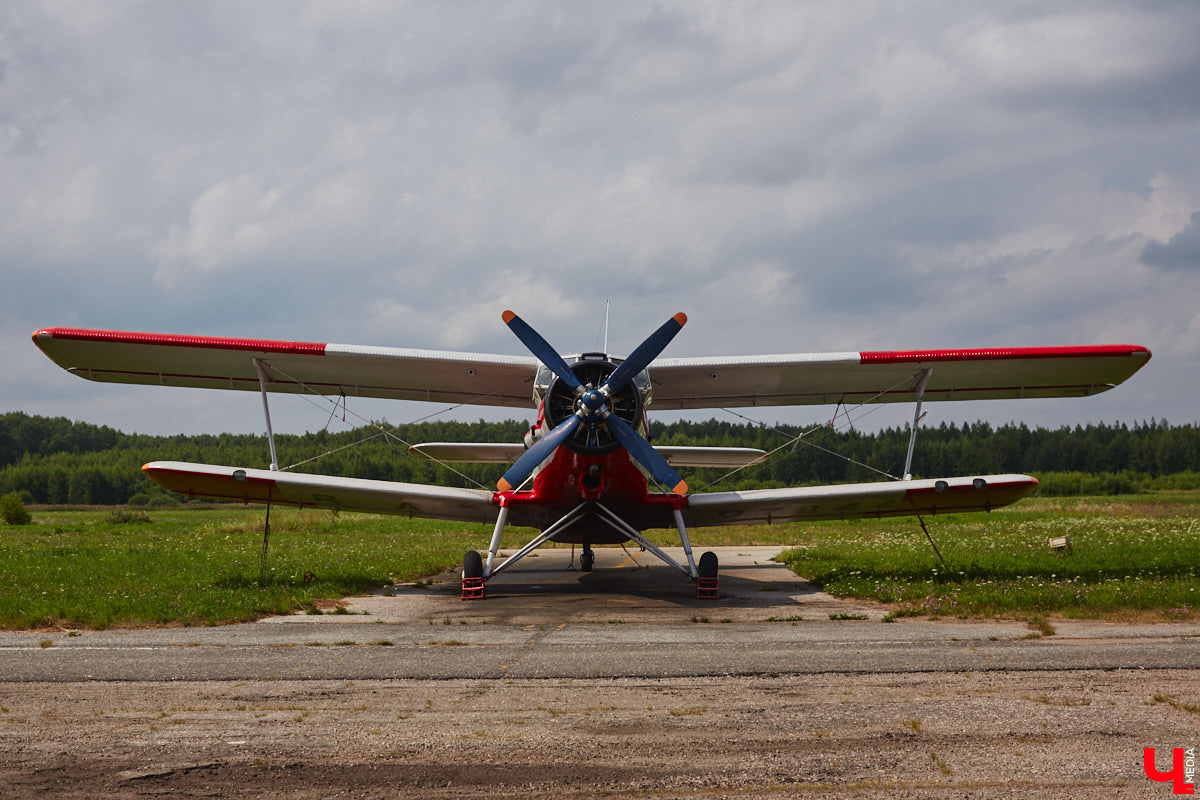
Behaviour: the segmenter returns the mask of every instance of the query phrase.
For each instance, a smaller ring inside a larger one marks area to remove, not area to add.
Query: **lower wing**
[[[1037,479],[1022,475],[993,475],[985,476],[710,493],[689,496],[683,513],[689,527],[775,523],[981,511],[987,511],[1016,502],[1037,487]],[[151,462],[142,470],[160,486],[185,496],[402,515],[445,520],[486,523],[494,522],[497,512],[492,491],[179,462]]]
[[[990,510],[1013,503],[1029,494],[1038,484],[1036,479],[1023,475],[989,475],[983,476],[743,491],[690,495],[683,515],[689,527],[754,524],[901,516]]]
[[[204,497],[249,502],[338,509],[468,522],[495,522],[497,511],[491,491],[371,480],[180,462],[151,462],[141,468],[149,477],[167,490],[192,497]]]

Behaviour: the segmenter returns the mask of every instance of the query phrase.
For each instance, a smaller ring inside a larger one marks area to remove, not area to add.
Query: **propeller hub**
[[[569,366],[578,389],[557,376],[546,389],[544,403],[546,424],[552,429],[572,416],[577,417],[582,423],[563,444],[569,449],[582,455],[600,455],[617,450],[620,446],[607,429],[608,418],[614,414],[623,418],[632,426],[638,425],[642,412],[640,389],[631,381],[615,394],[604,384],[617,365],[605,357],[586,354],[571,360]]]
[[[593,389],[589,389],[583,393],[580,402],[582,407],[586,409],[590,414],[594,414],[600,411],[606,403],[606,398],[599,390]]]

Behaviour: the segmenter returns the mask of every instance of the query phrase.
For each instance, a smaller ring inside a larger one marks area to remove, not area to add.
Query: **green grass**
[[[97,628],[169,624],[202,625],[251,620],[263,616],[313,608],[314,601],[361,593],[365,589],[430,575],[460,562],[464,550],[486,548],[492,526],[320,511],[272,510],[270,545],[264,580],[260,583],[263,509],[226,506],[148,510],[149,521],[125,518],[109,509],[82,511],[33,510],[32,524],[0,527],[0,628],[15,629],[60,626]],[[508,534],[515,543],[521,533]]]
[[[780,556],[792,569],[836,596],[873,600],[891,605],[909,615],[1039,618],[1048,615],[1071,618],[1175,620],[1200,618],[1200,579],[1200,492],[1180,492],[1115,498],[1036,498],[990,514],[954,515],[927,519],[930,531],[948,564],[941,565],[915,520],[885,520],[822,524],[806,529],[801,546]],[[1048,546],[1049,538],[1065,535],[1071,537],[1071,552],[1056,552]]]
[[[396,582],[414,581],[458,564],[465,549],[485,549],[492,526],[320,511],[273,510],[271,540],[265,580],[260,582],[263,509],[228,506],[189,506],[128,514],[109,508],[63,511],[34,508],[32,524],[0,527],[0,629],[220,624],[315,608],[316,601],[344,597]],[[1170,620],[1199,619],[1200,491],[1111,498],[1034,498],[990,514],[950,515],[926,520],[949,566],[941,566],[914,519],[697,529],[691,532],[695,547],[761,544],[796,545],[783,556],[797,573],[836,595],[874,600],[891,606],[892,619],[913,615],[1020,618],[1069,617]],[[1070,535],[1073,551],[1059,555],[1046,546],[1049,537]],[[529,530],[511,530],[501,545],[511,550],[532,536]],[[665,544],[679,544],[675,532],[655,531],[650,538]]]

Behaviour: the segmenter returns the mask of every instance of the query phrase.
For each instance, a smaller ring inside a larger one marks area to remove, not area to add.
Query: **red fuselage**
[[[686,508],[687,498],[672,494],[650,493],[646,477],[622,448],[599,456],[575,453],[567,447],[560,447],[551,460],[534,478],[531,490],[499,492],[495,495],[497,504],[507,505],[510,510],[510,523],[544,529],[582,503],[593,502],[603,504],[636,530],[673,527],[672,510]],[[625,542],[628,537],[607,524],[600,515],[588,514],[553,538],[558,542],[600,544]]]

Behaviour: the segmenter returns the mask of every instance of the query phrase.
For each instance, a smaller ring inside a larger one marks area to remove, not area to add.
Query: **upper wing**
[[[1089,396],[1104,391],[1126,380],[1150,359],[1149,349],[1134,345],[1097,345],[1069,347],[1041,347],[775,355],[742,357],[663,359],[652,364],[653,404],[656,409],[915,401],[917,384],[924,369],[930,369],[924,400],[960,400]]]
[[[279,504],[415,516],[426,518],[471,522],[494,522],[497,511],[491,491],[371,480],[179,462],[153,462],[143,466],[143,471],[154,481],[168,490],[182,494],[248,502]]]
[[[538,363],[535,358],[350,345],[47,327],[33,333],[33,341],[56,363],[76,375],[98,381],[207,388],[258,390],[260,383],[254,359],[259,359],[266,369],[268,391],[298,393],[310,391],[322,394],[520,407],[532,405],[532,382]]]
[[[538,363],[535,358],[366,346],[47,327],[33,333],[33,341],[56,363],[79,376],[99,381],[211,388],[256,390],[260,387],[255,359],[264,364],[270,392],[304,392],[529,408],[532,401],[532,382]],[[923,370],[931,370],[924,399],[947,400],[1085,396],[1105,391],[1127,379],[1151,358],[1148,349],[1134,345],[831,353],[657,360],[650,368],[656,409],[911,401]]]
[[[991,475],[986,476],[758,490],[691,495],[683,514],[689,527],[883,517],[990,510],[1013,503],[1025,496],[1038,485],[1036,479],[1023,475]]]

